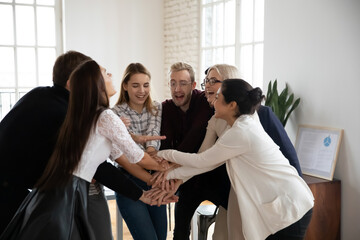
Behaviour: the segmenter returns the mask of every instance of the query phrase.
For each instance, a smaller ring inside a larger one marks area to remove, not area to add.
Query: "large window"
[[[52,69],[56,56],[61,53],[62,49],[61,34],[61,11],[60,0],[0,0],[0,99],[0,120],[4,117],[20,97],[33,88],[40,85],[52,85]]]
[[[202,21],[201,48],[201,73],[203,74],[206,68],[214,64],[225,63],[237,66],[240,70],[244,79],[254,86],[262,87],[263,81],[263,73],[264,21],[264,0],[202,0],[202,12],[201,17]]]

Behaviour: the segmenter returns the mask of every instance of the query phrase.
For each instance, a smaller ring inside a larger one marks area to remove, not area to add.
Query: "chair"
[[[211,224],[215,222],[216,216],[218,209],[218,207],[214,205],[201,205],[197,208],[196,212],[198,215],[197,219],[198,229],[198,240],[205,240],[207,239],[208,229],[209,228]]]

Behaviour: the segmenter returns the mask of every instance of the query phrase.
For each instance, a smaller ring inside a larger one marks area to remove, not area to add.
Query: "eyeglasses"
[[[170,81],[169,85],[171,89],[175,89],[178,85],[180,88],[183,88],[187,86],[193,82],[189,81],[191,82],[187,81],[181,81],[178,83],[175,81]]]
[[[210,78],[205,78],[203,81],[203,83],[201,83],[201,87],[204,91],[205,87],[206,83],[207,83],[211,84],[209,85],[212,86],[216,83],[220,83],[223,82],[213,77],[212,78],[208,79]]]

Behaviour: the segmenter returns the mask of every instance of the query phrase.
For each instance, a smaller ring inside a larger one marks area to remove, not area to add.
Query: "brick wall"
[[[165,74],[164,81],[167,91],[165,95],[166,99],[171,97],[168,85],[169,76],[168,75],[169,69],[172,64],[179,61],[185,62],[191,65],[195,71],[195,76],[198,76],[199,61],[200,31],[200,13],[199,6],[200,2],[197,0],[164,0],[164,61],[165,65],[164,74]]]

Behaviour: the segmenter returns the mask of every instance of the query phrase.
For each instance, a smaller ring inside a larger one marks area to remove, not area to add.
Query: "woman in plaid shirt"
[[[149,71],[140,63],[131,63],[126,69],[123,76],[119,98],[113,110],[120,118],[128,120],[130,125],[128,127],[129,133],[137,135],[160,135],[161,117],[162,108],[160,103],[151,100],[150,93],[150,82],[151,76]],[[120,194],[116,193],[116,198],[119,209],[131,233],[134,240],[166,240],[167,229],[166,206],[150,206],[140,201],[134,201]],[[151,176],[151,172],[146,170],[135,164],[130,164],[124,155],[117,160],[121,165],[119,168],[139,185],[145,191],[151,189],[150,182]],[[155,153],[160,148],[160,140],[155,141],[150,141],[139,145],[142,149],[150,154]]]

